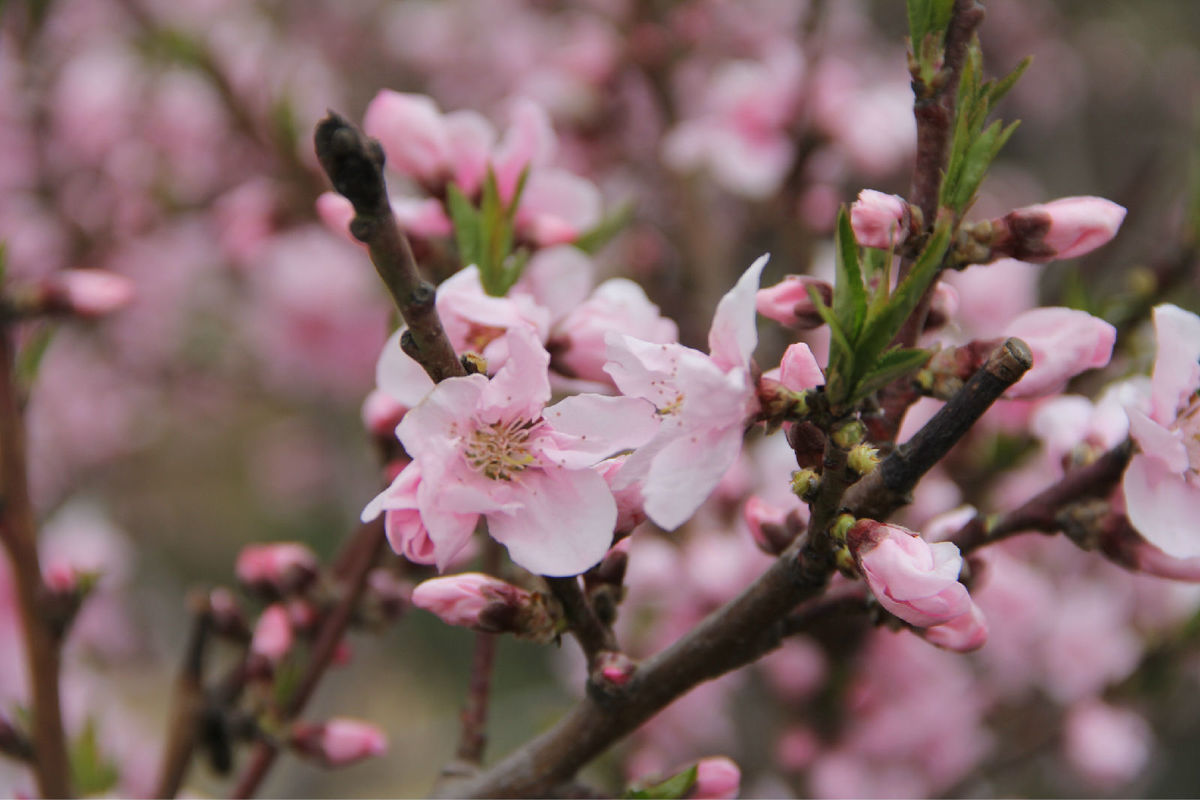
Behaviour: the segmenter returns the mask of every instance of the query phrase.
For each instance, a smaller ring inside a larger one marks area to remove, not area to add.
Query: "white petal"
[[[576,395],[563,400],[543,411],[543,418],[559,436],[550,437],[554,447],[544,446],[542,452],[559,466],[571,469],[588,467],[613,454],[640,446],[652,439],[659,427],[659,418],[652,403],[641,398],[594,395]]]
[[[1131,461],[1124,475],[1123,488],[1127,514],[1131,522],[1147,541],[1169,555],[1179,558],[1189,558],[1200,556],[1200,532],[1196,526],[1196,520],[1200,518],[1200,489],[1188,483],[1182,476],[1168,471],[1159,461],[1138,454]]]
[[[710,353],[714,361],[723,369],[748,366],[750,357],[757,343],[756,312],[756,296],[762,272],[770,256],[764,253],[749,267],[734,286],[720,301],[715,312],[709,334]]]
[[[657,524],[667,530],[673,530],[688,520],[710,494],[725,473],[736,459],[741,447],[743,436],[741,424],[719,431],[708,431],[680,436],[663,447],[650,464],[643,490],[646,514]]]
[[[434,383],[421,366],[401,349],[400,340],[405,328],[401,328],[390,336],[384,346],[376,367],[376,381],[378,388],[402,405],[412,409],[432,390]]]

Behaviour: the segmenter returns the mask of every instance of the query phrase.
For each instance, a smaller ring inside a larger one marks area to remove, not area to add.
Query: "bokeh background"
[[[73,637],[67,680],[78,704],[103,717],[103,740],[131,773],[153,771],[186,622],[184,599],[189,586],[233,585],[233,559],[249,541],[299,540],[326,558],[335,552],[380,484],[380,457],[359,416],[383,341],[394,324],[385,294],[362,250],[320,222],[314,204],[326,186],[311,150],[311,130],[328,107],[357,120],[380,89],[428,93],[445,110],[474,108],[503,126],[511,99],[528,96],[547,108],[559,138],[559,163],[595,182],[609,210],[632,203],[632,222],[595,257],[600,274],[634,277],[679,325],[684,343],[701,345],[715,301],[756,255],[774,253],[765,286],[786,273],[821,270],[835,208],[866,187],[905,193],[914,139],[899,0],[443,1],[10,0],[0,4],[0,225],[10,285],[30,284],[63,269],[104,268],[135,280],[137,301],[99,323],[29,328],[26,341],[47,344],[29,405],[30,465],[36,504],[54,545],[106,567],[105,583]],[[1163,294],[1194,310],[1198,286],[1191,262],[1171,268],[1186,247],[1184,211],[1194,175],[1200,74],[1200,7],[1188,0],[1131,3],[1114,0],[990,0],[981,36],[988,73],[1001,75],[1028,54],[1035,60],[999,113],[1023,122],[994,169],[974,212],[980,219],[1061,195],[1096,194],[1130,208],[1116,243],[1081,262],[1047,267],[1036,278],[1043,299],[1104,312],[1135,342],[1120,365],[1129,373],[1149,366],[1144,317],[1152,298]],[[267,796],[421,796],[453,749],[472,636],[415,611],[379,635],[355,634],[352,662],[329,673],[307,717],[348,714],[377,721],[391,737],[388,757],[330,773],[284,757],[264,787]],[[1153,731],[1153,752],[1129,783],[1093,784],[1063,766],[1052,719],[1038,718],[1036,698],[990,718],[991,743],[966,777],[924,787],[931,794],[1082,796],[1108,791],[1161,796],[1193,796],[1200,786],[1200,633],[1177,625],[1144,639],[1139,658],[1111,681],[1134,698]],[[494,753],[505,752],[553,720],[572,699],[570,654],[507,640],[501,646],[490,735]],[[771,692],[752,680],[708,713],[732,719],[750,792],[805,792],[804,770],[780,770],[770,757]],[[723,90],[756,108],[784,167],[757,181],[727,152],[682,145],[680,129],[711,124]],[[188,783],[193,793],[221,795],[228,780],[197,764]],[[618,753],[589,773],[613,788],[623,767]],[[764,326],[760,360],[771,364],[787,341]],[[447,243],[430,241],[417,250],[436,265],[453,261]],[[722,89],[734,64],[747,65],[751,89]],[[14,678],[0,685],[8,699],[21,694]]]

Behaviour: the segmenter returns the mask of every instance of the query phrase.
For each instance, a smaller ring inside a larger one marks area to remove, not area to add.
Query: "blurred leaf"
[[[113,762],[104,757],[99,747],[94,719],[89,718],[78,736],[71,742],[69,753],[73,787],[80,796],[84,796],[106,793],[115,786],[119,778],[119,773]]]
[[[56,331],[57,327],[47,323],[35,328],[16,355],[15,374],[18,384],[26,388],[31,387],[36,379],[40,366]]]
[[[573,244],[576,248],[590,255],[595,253],[626,227],[632,219],[634,214],[634,205],[630,203],[625,203],[614,212],[601,220],[596,226],[582,234]]]
[[[928,34],[944,35],[949,22],[953,6],[953,0],[907,0],[907,10],[910,38],[914,44],[923,41]]]
[[[859,248],[845,206],[839,210],[837,221],[835,266],[836,273],[833,297],[833,312],[848,340],[852,343],[857,339],[866,315],[867,301],[859,255]]]
[[[638,789],[629,789],[623,797],[633,800],[676,800],[686,797],[696,783],[698,770],[695,764],[687,769],[659,783]]]
[[[478,265],[482,259],[482,224],[480,215],[471,203],[454,184],[449,184],[447,194],[447,200],[455,235],[455,241],[463,267],[474,264]]]

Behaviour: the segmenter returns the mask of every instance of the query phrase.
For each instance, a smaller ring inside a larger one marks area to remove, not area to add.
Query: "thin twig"
[[[571,632],[579,643],[584,653],[590,672],[599,653],[605,651],[616,651],[618,646],[612,631],[602,623],[581,588],[577,577],[554,578],[546,577],[545,579],[551,591],[562,606]]]
[[[179,675],[176,682],[168,728],[168,739],[163,755],[155,797],[174,798],[178,793],[192,760],[199,726],[206,703],[203,681],[205,656],[212,631],[212,615],[207,593],[195,593],[189,600],[192,617],[192,624]]]
[[[302,678],[280,714],[284,721],[295,719],[304,709],[332,661],[337,648],[343,638],[353,613],[365,589],[368,575],[376,562],[385,542],[384,527],[381,517],[359,527],[348,547],[355,549],[358,558],[351,568],[344,595],[323,622],[311,650],[309,662]],[[250,764],[238,782],[231,796],[235,798],[247,798],[252,796],[273,764],[279,749],[272,743],[260,741],[256,747]],[[369,546],[355,547],[361,540],[368,540]]]
[[[498,639],[495,634],[476,632],[466,702],[462,712],[460,737],[456,755],[458,762],[450,765],[442,772],[446,775],[460,774],[478,767],[482,762],[487,742],[486,729],[489,714],[491,685]],[[484,544],[481,571],[489,575],[497,575],[502,561],[501,545],[486,534],[486,523],[481,521],[479,532],[483,534]]]
[[[10,557],[24,633],[33,707],[32,738],[37,757],[34,770],[41,796],[48,798],[70,797],[71,793],[69,766],[59,693],[61,643],[55,623],[44,602],[45,594],[38,552],[36,523],[27,483],[25,440],[21,403],[14,368],[15,351],[12,328],[5,326],[0,329],[0,537]]]
[[[435,383],[445,378],[464,375],[465,371],[446,335],[435,307],[435,288],[420,275],[409,243],[397,224],[389,202],[383,173],[384,153],[378,142],[367,137],[344,118],[332,111],[316,126],[315,143],[317,155],[335,190],[351,201],[356,214],[350,225],[351,233],[368,247],[371,259],[406,323],[410,335],[405,337],[405,351],[421,364]]]

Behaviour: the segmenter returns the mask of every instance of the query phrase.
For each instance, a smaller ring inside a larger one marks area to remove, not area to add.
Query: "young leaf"
[[[827,372],[831,374],[848,374],[852,368],[854,357],[854,348],[831,308],[826,305],[815,287],[810,286],[807,290],[815,309],[830,329],[831,333],[830,353]]]
[[[96,795],[108,792],[115,786],[119,778],[119,773],[113,763],[103,755],[100,749],[94,720],[89,718],[80,733],[71,743],[69,755],[73,788],[82,796]]]
[[[851,343],[857,339],[866,315],[867,301],[859,255],[859,248],[845,206],[839,210],[837,221],[836,254],[835,258],[836,272],[833,299],[833,313]]]
[[[480,215],[471,203],[456,186],[451,183],[448,187],[447,199],[455,236],[455,241],[463,267],[479,263],[482,257],[482,235]]]
[[[623,796],[632,800],[678,800],[687,796],[696,782],[698,770],[696,764],[691,767],[659,783],[637,789],[631,789]]]
[[[939,41],[947,26],[952,12],[953,0],[908,0],[907,8],[910,36],[915,48],[928,34],[933,33],[939,35]]]
[[[578,249],[590,255],[595,253],[626,227],[633,217],[634,213],[634,207],[632,203],[624,203],[611,214],[603,218],[596,226],[580,235],[572,245]]]
[[[930,352],[923,349],[911,349],[897,348],[888,351],[881,356],[874,366],[858,383],[854,392],[853,401],[863,398],[898,378],[922,367],[929,360]]]

